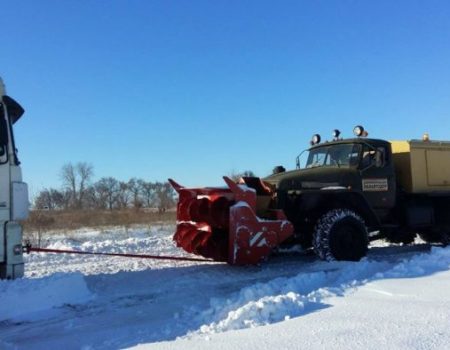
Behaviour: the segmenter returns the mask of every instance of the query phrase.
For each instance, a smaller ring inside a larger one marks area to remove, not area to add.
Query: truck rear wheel
[[[322,259],[330,261],[335,260],[340,260],[359,261],[362,257],[366,255],[368,248],[368,233],[363,219],[356,213],[348,209],[334,209],[324,214],[317,222],[313,234],[313,245],[315,253]]]

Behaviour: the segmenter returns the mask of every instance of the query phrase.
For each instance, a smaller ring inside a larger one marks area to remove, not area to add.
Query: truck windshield
[[[359,155],[361,150],[361,145],[357,144],[336,144],[334,145],[324,146],[311,149],[309,152],[308,159],[306,164],[306,168],[320,167],[325,166],[348,167],[354,166],[358,164]]]

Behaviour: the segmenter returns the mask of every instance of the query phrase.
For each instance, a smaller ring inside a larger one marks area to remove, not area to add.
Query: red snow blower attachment
[[[173,238],[178,246],[189,252],[219,261],[225,261],[233,265],[241,265],[256,264],[268,257],[272,250],[293,234],[293,227],[281,210],[271,210],[267,208],[273,196],[273,192],[261,179],[252,177],[244,177],[237,183],[224,176],[225,183],[229,186],[224,188],[184,188],[171,179],[168,180],[179,194],[179,201],[177,205],[177,229]]]

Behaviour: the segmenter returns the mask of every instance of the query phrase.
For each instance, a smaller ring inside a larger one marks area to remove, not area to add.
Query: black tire
[[[315,253],[323,260],[331,261],[336,260],[358,261],[367,254],[369,241],[366,227],[363,219],[356,213],[348,209],[333,209],[326,213],[317,222],[313,234],[313,245]]]

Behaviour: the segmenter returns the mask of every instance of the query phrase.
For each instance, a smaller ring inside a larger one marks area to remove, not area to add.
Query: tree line
[[[60,189],[50,188],[45,188],[39,192],[34,201],[34,209],[62,210],[74,210],[97,209],[109,210],[131,208],[156,208],[160,211],[164,211],[174,206],[176,202],[176,193],[168,182],[152,182],[136,178],[132,178],[127,181],[122,181],[118,180],[113,177],[103,177],[97,181],[93,182],[94,169],[91,164],[84,162],[80,162],[75,164],[69,163],[64,165],[61,170],[60,175],[62,186]]]

